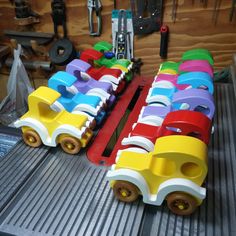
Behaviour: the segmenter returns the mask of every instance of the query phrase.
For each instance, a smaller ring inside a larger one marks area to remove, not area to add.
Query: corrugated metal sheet
[[[3,220],[1,230],[11,233],[16,232],[15,230],[19,228],[23,235],[30,235],[34,232],[38,235],[125,235],[137,235],[138,229],[142,218],[144,206],[141,202],[131,204],[125,204],[115,200],[107,181],[103,180],[106,174],[106,169],[92,165],[87,160],[85,156],[70,156],[59,150],[57,152],[49,155],[43,165],[38,169],[30,180],[22,190],[17,201],[10,206],[7,213],[0,220]]]
[[[236,235],[236,176],[235,129],[236,111],[233,87],[229,84],[216,85],[216,99],[217,109],[214,124],[215,130],[209,150],[209,174],[206,182],[207,190],[207,198],[193,215],[186,217],[177,216],[170,213],[165,204],[159,207],[144,205],[141,200],[133,204],[125,204],[116,200],[104,178],[107,171],[105,167],[97,167],[88,162],[84,154],[77,156],[71,156],[64,153],[59,149],[51,149],[39,166],[25,184],[17,193],[14,198],[2,212],[0,216],[0,231],[10,233],[21,236],[76,235],[155,235],[209,235]],[[19,151],[11,153],[12,158],[15,162],[14,166],[21,160],[15,160],[14,156],[33,150],[37,153],[34,148],[27,151],[18,146]],[[33,164],[29,163],[32,157],[27,160],[28,168]]]
[[[9,202],[14,195],[25,182],[28,178],[42,161],[49,149],[45,147],[38,149],[33,149],[26,146],[21,140],[9,154],[0,158],[0,190],[1,188],[0,195],[0,210]]]

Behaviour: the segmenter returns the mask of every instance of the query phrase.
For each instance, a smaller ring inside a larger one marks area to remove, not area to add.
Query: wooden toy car
[[[151,106],[157,104],[164,106],[170,106],[172,111],[181,110],[185,110],[198,111],[204,113],[208,118],[212,119],[215,109],[213,96],[206,90],[201,89],[197,89],[191,88],[192,89],[181,90],[176,92],[176,88],[160,88],[156,87],[158,88],[151,88],[146,99],[146,102]]]
[[[103,68],[98,69],[92,68],[92,66],[88,63],[84,61],[77,59],[75,59],[69,63],[66,67],[66,72],[67,72],[73,75],[77,78],[77,80],[74,85],[77,89],[87,93],[94,93],[106,98],[111,96],[112,93],[116,91],[123,76],[118,77],[111,74],[101,74],[99,70]],[[92,71],[94,73],[89,73]]]
[[[109,108],[110,107],[114,104],[114,103],[116,99],[115,95],[113,93],[113,87],[111,83],[109,82],[98,81],[89,76],[85,71],[86,71],[86,62],[76,59],[75,59],[69,63],[66,67],[66,72],[70,74],[76,76],[77,80],[73,85],[68,88],[72,93],[76,94],[79,92],[89,95],[98,96],[102,99],[103,102],[107,102]]]
[[[192,49],[187,51],[183,53],[181,60],[183,61],[192,60],[205,60],[212,65],[214,64],[214,62],[213,58],[211,54],[208,50],[204,49],[200,49],[202,48],[198,49]]]
[[[81,59],[90,63],[89,60],[93,60],[94,65],[99,67],[104,66],[108,68],[117,69],[121,70],[122,72],[125,76],[125,80],[128,82],[132,80],[133,76],[132,72],[133,64],[134,63],[129,60],[125,59],[116,59],[114,53],[111,53],[112,49],[112,45],[109,43],[102,41],[104,42],[99,42],[94,45],[94,50],[85,50],[81,55]],[[96,54],[96,59],[95,57]]]
[[[157,139],[153,152],[137,151],[139,149],[126,149],[118,152],[116,162],[108,172],[106,177],[110,182],[115,196],[120,200],[126,202],[133,202],[142,194],[144,204],[161,205],[165,199],[169,208],[174,213],[180,215],[188,215],[194,212],[197,206],[201,204],[206,195],[206,189],[202,187],[207,173],[207,145],[199,139],[193,137],[173,135]]]
[[[132,130],[127,137],[122,140],[122,145],[134,145],[142,148],[148,151],[153,151],[156,140],[161,137],[171,135],[180,135],[193,136],[203,141],[208,145],[210,137],[211,129],[212,125],[211,124],[211,120],[203,114],[199,112],[180,110],[182,111],[176,111],[168,113],[160,126],[156,126],[148,124],[142,123],[136,123],[132,126]]]
[[[60,97],[59,93],[49,88],[45,87],[40,87],[28,96],[28,102],[29,108],[28,112],[15,122],[15,127],[21,127],[23,134],[23,139],[26,144],[32,147],[39,147],[43,143],[44,145],[54,147],[59,143],[64,151],[70,154],[76,154],[80,151],[81,147],[86,147],[91,138],[93,134],[91,130],[88,127],[88,120],[87,116],[83,115],[71,114],[64,110],[59,112],[52,110],[50,106]]]
[[[87,49],[83,51],[80,56],[80,59],[88,63],[92,66],[94,66],[102,68],[103,71],[111,71],[111,73],[110,74],[114,77],[109,76],[103,77],[103,81],[109,81],[113,83],[113,90],[119,93],[124,90],[125,86],[125,82],[127,69],[122,67],[119,64],[116,68],[115,66],[110,67],[110,68],[105,65],[97,65],[97,63],[96,62],[100,60],[103,56],[104,55],[100,52],[93,49]],[[92,72],[91,70],[90,76],[99,79],[101,78],[95,73],[95,70],[93,70]]]
[[[92,120],[91,116],[95,118],[97,124],[101,123],[105,117],[106,114],[103,108],[106,106],[99,96],[94,96],[83,94],[79,92],[77,94],[71,93],[70,87],[77,81],[76,77],[66,72],[60,71],[52,76],[48,81],[48,86],[61,94],[61,97],[53,104],[52,108],[58,111],[64,109],[68,111],[68,112],[84,114]]]
[[[171,88],[175,87],[177,91],[178,90],[182,90],[192,88],[197,88],[206,90],[213,95],[214,91],[214,87],[212,79],[208,73],[204,72],[188,72],[180,75],[164,74],[157,74],[152,85],[153,89],[154,87]]]
[[[208,73],[213,79],[213,69],[211,64],[206,60],[199,60],[195,59],[197,60],[188,60],[181,62],[166,62],[162,63],[159,69],[158,74],[171,74],[175,75],[176,74],[181,74],[187,72],[203,72]]]

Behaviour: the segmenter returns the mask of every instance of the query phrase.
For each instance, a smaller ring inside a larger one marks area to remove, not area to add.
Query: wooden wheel
[[[167,198],[167,204],[169,209],[174,213],[178,215],[188,215],[192,214],[195,210],[197,206],[197,203],[195,199],[191,196],[185,193],[179,192],[176,192],[169,194]]]
[[[63,137],[60,142],[61,148],[67,153],[72,154],[76,154],[80,151],[81,147],[81,144],[79,140],[73,137],[67,136],[65,137]]]
[[[37,132],[33,130],[28,130],[24,132],[23,133],[23,139],[26,144],[32,147],[39,147],[42,143],[41,139]]]
[[[90,127],[89,128],[93,130],[95,129],[96,125],[96,120],[95,119],[90,123]]]
[[[113,191],[116,197],[120,200],[124,202],[131,202],[135,201],[138,197],[139,195],[139,191],[137,187],[133,184],[129,182],[125,181],[116,181],[113,187]]]

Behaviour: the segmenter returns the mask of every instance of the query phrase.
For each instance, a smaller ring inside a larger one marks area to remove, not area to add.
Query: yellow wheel
[[[167,196],[167,203],[168,207],[174,214],[181,215],[188,215],[192,214],[195,210],[197,206],[197,203],[195,199],[191,196],[185,193],[179,192],[175,192],[170,194]]]
[[[81,147],[81,144],[79,140],[73,137],[67,136],[65,137],[63,137],[60,142],[61,148],[67,153],[72,154],[76,154],[80,151]]]
[[[33,130],[28,130],[24,132],[23,133],[23,139],[26,144],[32,147],[39,147],[42,143],[41,139],[37,132]]]
[[[113,191],[115,196],[120,200],[124,202],[131,202],[135,201],[138,197],[139,195],[139,191],[137,187],[133,184],[129,182],[125,181],[116,181],[113,187]]]

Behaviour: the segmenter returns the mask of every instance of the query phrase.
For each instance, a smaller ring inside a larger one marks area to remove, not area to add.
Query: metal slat
[[[46,160],[31,177],[19,194],[17,201],[10,205],[7,210],[8,214],[4,214],[0,219],[0,231],[11,233],[17,229],[25,235],[43,235],[94,235],[115,234],[119,235],[128,234],[137,235],[139,226],[143,215],[144,204],[140,201],[133,204],[125,204],[116,200],[108,183],[105,179],[107,169],[104,167],[99,167],[91,164],[84,155],[76,156],[67,155],[59,149],[46,157]],[[113,217],[111,222],[109,215]]]
[[[25,182],[28,178],[42,161],[43,161],[45,156],[49,148],[43,147],[39,149],[35,149],[28,147],[21,141],[20,141],[9,154],[5,156],[0,159],[0,189],[1,187],[0,196],[0,211],[8,203],[17,191]]]
[[[95,166],[88,162],[85,155],[71,156],[64,153],[59,149],[50,150],[44,161],[19,192],[14,201],[6,207],[4,212],[0,216],[0,231],[18,235],[33,236],[66,235],[70,236],[79,235],[162,235],[192,235],[200,236],[217,235],[236,235],[236,170],[236,151],[235,147],[236,131],[234,124],[236,116],[234,89],[230,84],[218,84],[215,92],[216,102],[216,115],[214,121],[215,130],[209,148],[209,170],[206,182],[207,196],[203,203],[193,215],[187,217],[177,216],[171,213],[165,204],[158,207],[143,204],[142,199],[132,204],[127,204],[120,202],[115,199],[107,181],[105,180],[106,168]],[[21,162],[15,161],[14,165]]]

